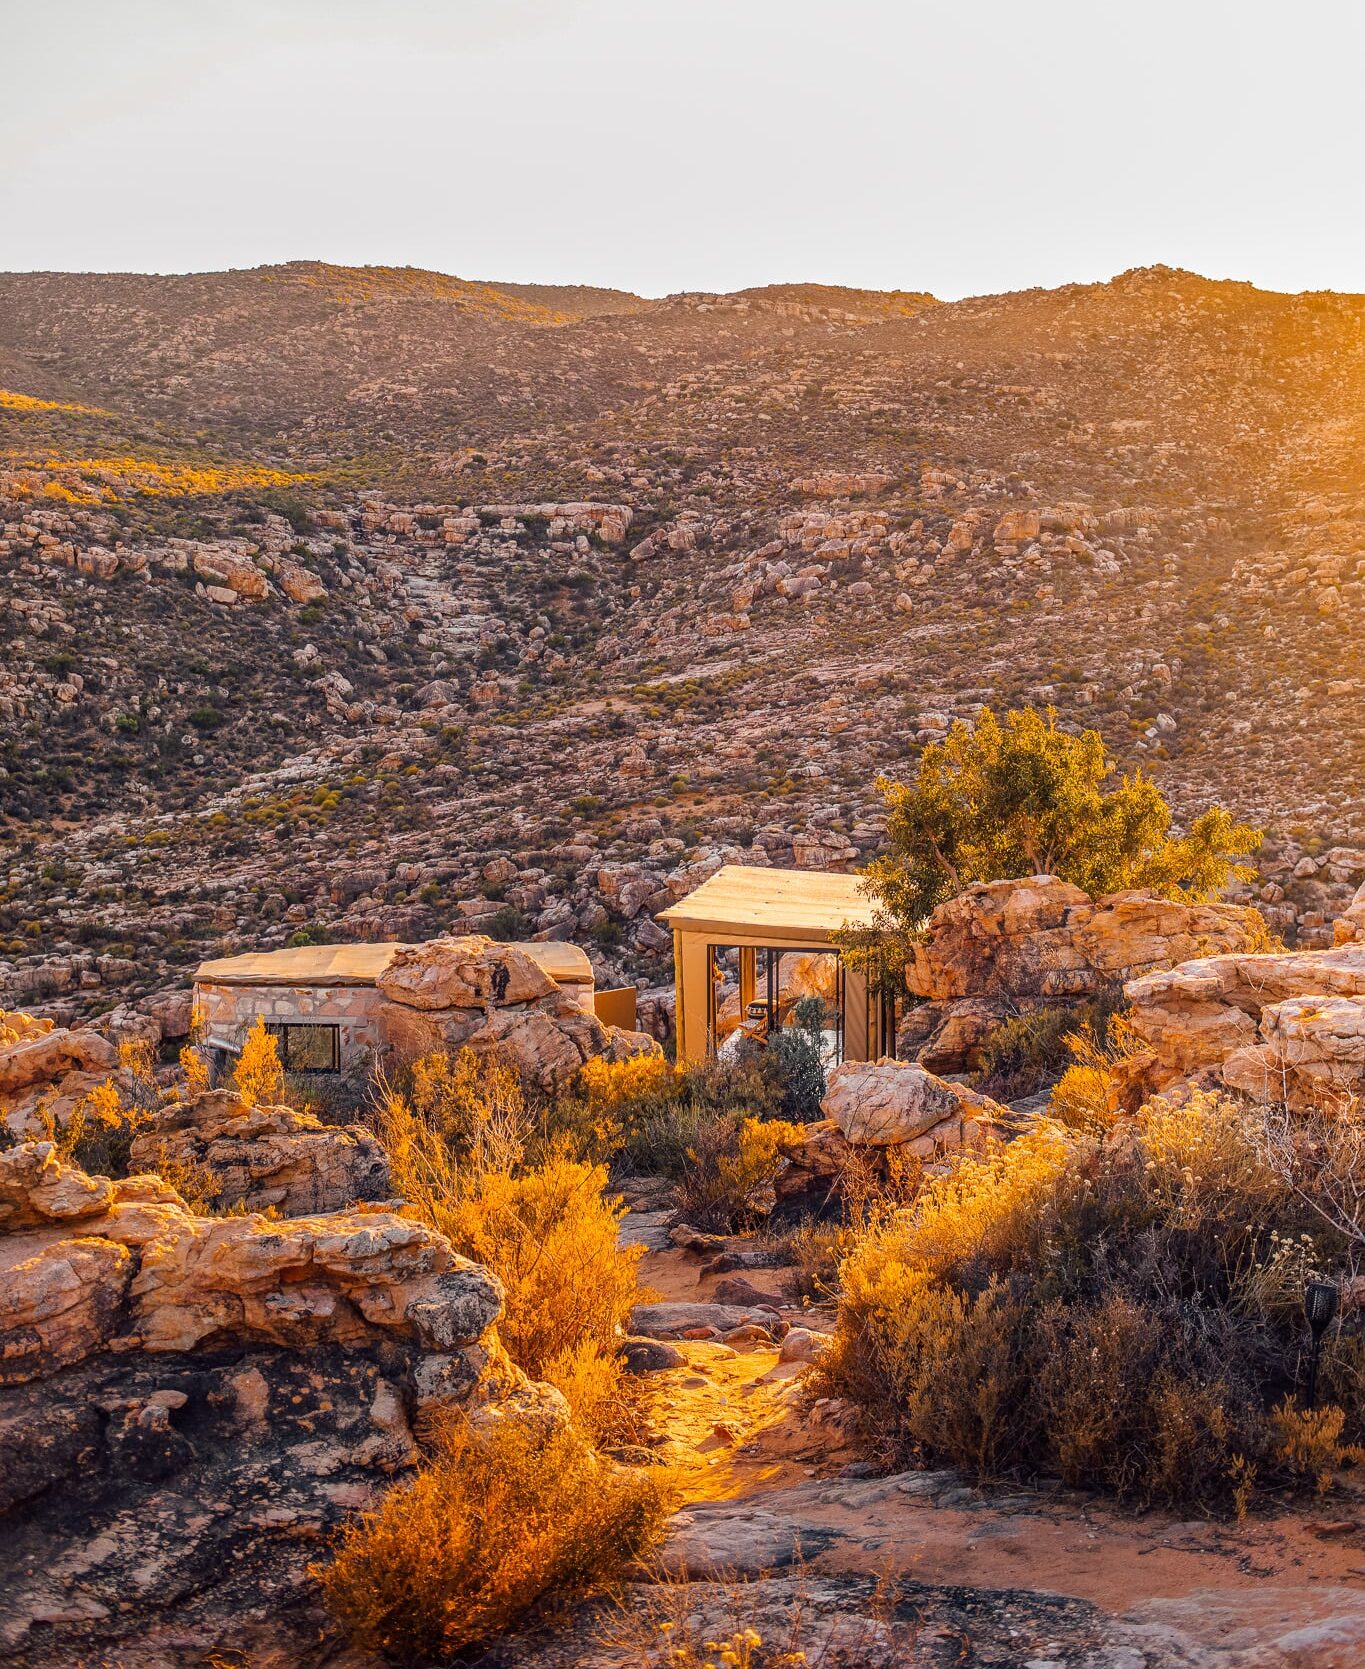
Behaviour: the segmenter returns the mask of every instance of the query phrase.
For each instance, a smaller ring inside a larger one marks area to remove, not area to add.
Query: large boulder
[[[42,1084],[53,1084],[72,1071],[96,1072],[113,1070],[118,1064],[118,1050],[103,1037],[92,1031],[60,1028],[22,1036],[19,1041],[0,1049],[0,1098]],[[20,1017],[6,1016],[11,1022]]]
[[[391,1193],[387,1157],[373,1135],[361,1125],[327,1126],[313,1115],[285,1107],[249,1107],[234,1093],[220,1089],[162,1108],[131,1142],[131,1165],[149,1171],[168,1164],[200,1172],[207,1197],[216,1209],[239,1206],[255,1212],[272,1207],[288,1217],[336,1211],[358,1203],[388,1199]]]
[[[590,1057],[622,1058],[663,1052],[653,1036],[604,1025],[591,1010],[591,986],[561,987],[524,948],[471,935],[404,947],[377,982],[384,999],[376,1016],[381,1038],[397,1058],[409,1060],[434,1051],[452,1053],[464,1047],[508,1060],[529,1080],[548,1091],[564,1087]]]
[[[847,1062],[831,1070],[821,1109],[850,1144],[903,1149],[921,1158],[965,1145],[980,1145],[991,1122],[1008,1118],[1007,1109],[971,1089],[935,1076],[918,1063],[884,1058],[874,1062]],[[982,1124],[979,1133],[966,1127]]]
[[[114,1181],[84,1175],[44,1142],[0,1152],[0,1592],[0,1656],[33,1669],[99,1662],[152,1666],[218,1657],[265,1662],[311,1662],[326,1625],[306,1570],[348,1514],[365,1507],[416,1461],[431,1421],[453,1409],[498,1412],[526,1405],[557,1411],[555,1395],[529,1386],[503,1356],[495,1326],[503,1295],[497,1281],[421,1223],[386,1212],[357,1210],[279,1221],[257,1215],[199,1216],[157,1176]]]
[[[1265,924],[1256,910],[1228,904],[1188,904],[1130,891],[1094,899],[1075,886],[1051,875],[975,884],[933,911],[906,971],[908,989],[923,1002],[908,1014],[902,1042],[929,1069],[946,1074],[979,1066],[984,1040],[1005,1019],[1045,1006],[1075,1004],[1118,989],[1123,982],[1202,954],[1248,950],[1264,940]]]
[[[478,934],[440,939],[401,947],[376,983],[387,1000],[420,1010],[469,1009],[530,1003],[556,994],[556,982],[527,952],[515,945],[496,942]]]
[[[1263,1009],[1260,1021],[1261,1042],[1235,1050],[1221,1065],[1222,1082],[1259,1100],[1286,1102],[1292,1106],[1331,1106],[1353,1103],[1365,1095],[1365,998],[1330,996],[1290,999]]]
[[[1346,911],[1333,925],[1334,944],[1338,946],[1352,942],[1365,941],[1365,884],[1357,890]]]
[[[1161,1090],[1182,1081],[1219,1082],[1259,1097],[1296,1104],[1365,1093],[1365,942],[1355,941],[1328,950],[1200,957],[1125,985],[1133,1027],[1148,1049],[1131,1070],[1141,1073],[1144,1090]]]

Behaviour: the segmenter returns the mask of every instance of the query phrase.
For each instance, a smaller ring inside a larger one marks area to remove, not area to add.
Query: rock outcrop
[[[209,1200],[215,1209],[239,1206],[254,1212],[272,1207],[286,1217],[338,1211],[361,1202],[381,1201],[390,1197],[387,1156],[372,1134],[361,1125],[327,1126],[311,1114],[284,1107],[249,1107],[234,1093],[220,1089],[163,1107],[132,1141],[130,1157],[132,1166],[151,1171],[169,1164],[202,1173]]]
[[[56,1028],[51,1020],[20,1013],[0,1013],[0,1122],[16,1140],[41,1136],[44,1112],[58,1124],[65,1123],[76,1106],[106,1078],[113,1076],[121,1089],[131,1091],[130,1074],[119,1070],[118,1049],[95,1030]]]
[[[979,1065],[981,1046],[994,1028],[1012,1016],[1045,1006],[1074,1004],[1118,989],[1124,982],[1204,953],[1247,950],[1264,940],[1265,924],[1255,909],[1225,904],[1183,904],[1140,892],[1125,892],[1094,899],[1078,888],[1051,875],[973,885],[932,912],[923,941],[916,945],[906,976],[910,993],[924,1001],[909,1014],[902,1031],[902,1050],[933,1072],[959,1072]]]
[[[1335,946],[1365,940],[1365,885],[1358,889],[1346,911],[1333,925],[1333,937]]]
[[[382,1038],[400,1057],[409,1059],[431,1051],[470,1048],[479,1053],[495,1052],[546,1091],[564,1086],[590,1057],[617,1059],[662,1053],[658,1041],[646,1034],[603,1025],[592,1011],[590,985],[578,996],[572,987],[562,987],[521,947],[467,934],[404,947],[377,981],[384,1001],[376,1018]]]
[[[158,1176],[112,1181],[80,1172],[43,1142],[0,1153],[0,1438],[6,1460],[0,1484],[1,1655],[29,1667],[108,1661],[151,1668],[230,1651],[260,1661],[295,1661],[318,1640],[320,1624],[305,1568],[345,1513],[364,1505],[414,1461],[427,1421],[443,1410],[505,1407],[537,1396],[503,1356],[494,1327],[503,1296],[496,1280],[423,1225],[386,1212],[351,1211],[278,1222],[257,1216],[197,1217]]]
[[[983,1145],[993,1122],[1009,1119],[1008,1109],[971,1089],[939,1078],[917,1063],[884,1058],[874,1062],[847,1062],[831,1070],[821,1109],[851,1145],[902,1149],[924,1160],[949,1150]]]
[[[1183,1081],[1217,1082],[1260,1098],[1301,1106],[1365,1095],[1365,942],[1348,941],[1331,950],[1203,957],[1126,984],[1133,1027],[1148,1049],[1125,1068],[1147,1090],[1161,1090]]]

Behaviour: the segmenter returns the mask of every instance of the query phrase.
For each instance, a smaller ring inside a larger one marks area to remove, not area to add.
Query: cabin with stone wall
[[[201,963],[194,980],[194,1001],[200,1043],[220,1072],[228,1067],[258,1017],[277,1036],[281,1063],[287,1072],[348,1073],[385,1056],[401,1060],[412,1054],[407,1012],[399,1011],[381,985],[397,960],[441,946],[436,940],[426,948],[393,943],[303,946],[217,959]],[[555,992],[557,1011],[594,1016],[597,996],[591,964],[581,948],[564,942],[539,942],[502,947],[472,937],[451,944],[488,949],[477,953],[498,963],[499,950],[516,951],[547,976],[544,989]],[[624,1013],[623,994],[603,992],[614,1025]],[[500,1007],[494,980],[490,1007]]]

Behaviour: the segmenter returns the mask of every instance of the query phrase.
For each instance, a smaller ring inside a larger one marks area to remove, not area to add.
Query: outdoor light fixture
[[[1312,1339],[1307,1397],[1307,1409],[1315,1408],[1319,1361],[1323,1336],[1337,1314],[1339,1302],[1339,1290],[1336,1284],[1327,1281],[1313,1280],[1306,1285],[1304,1300],[1304,1312],[1309,1325]]]

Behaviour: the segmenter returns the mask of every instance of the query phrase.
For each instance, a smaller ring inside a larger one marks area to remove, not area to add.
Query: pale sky
[[[1365,4],[1350,0],[742,0],[34,0],[0,0],[0,269],[173,271],[249,266],[300,258],[427,267],[471,278],[614,285],[648,294],[800,281],[929,290],[945,298],[1101,278],[1156,261],[1280,289],[1365,290]]]

